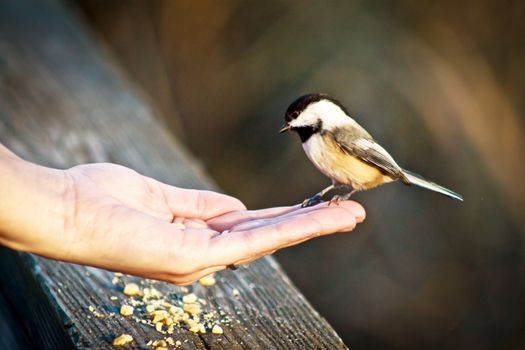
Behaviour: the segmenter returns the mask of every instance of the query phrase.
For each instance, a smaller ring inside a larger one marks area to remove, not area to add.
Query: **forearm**
[[[54,240],[63,239],[64,229],[64,218],[65,208],[63,199],[67,193],[68,184],[65,176],[62,171],[36,165],[19,158],[0,143],[0,244],[18,250],[30,252],[48,256],[54,255],[56,249],[52,244]]]

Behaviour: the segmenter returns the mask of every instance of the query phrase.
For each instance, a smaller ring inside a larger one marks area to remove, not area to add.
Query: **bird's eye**
[[[290,122],[291,121],[295,119],[299,116],[299,112],[297,111],[293,111],[295,112],[287,113],[285,117],[286,121]]]

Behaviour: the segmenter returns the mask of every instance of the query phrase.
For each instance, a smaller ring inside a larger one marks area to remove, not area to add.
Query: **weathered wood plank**
[[[26,159],[55,167],[68,167],[79,163],[108,161],[126,165],[144,174],[174,185],[195,188],[211,188],[215,187],[184,149],[155,118],[155,113],[111,63],[75,17],[56,2],[20,0],[1,2],[0,10],[0,141]],[[155,329],[119,315],[110,316],[111,312],[116,312],[125,297],[121,294],[122,283],[112,284],[113,273],[103,270],[59,262],[2,249],[0,253],[0,289],[12,312],[2,319],[16,319],[23,329],[21,339],[38,348],[109,348],[113,338],[122,333],[132,334],[135,340],[130,348],[144,348],[148,340],[161,338]],[[210,334],[193,334],[183,328],[176,328],[172,338],[183,341],[182,348],[192,349],[345,348],[338,336],[297,290],[272,258],[266,258],[234,271],[219,272],[217,286],[205,288],[197,284],[188,288],[207,301],[206,310],[221,310],[230,321],[221,336]],[[132,277],[122,277],[126,280],[154,286],[166,295],[168,301],[176,301],[188,289],[160,282],[150,282]],[[87,310],[90,304],[107,317],[97,318]],[[239,291],[239,296],[232,295],[235,289]]]

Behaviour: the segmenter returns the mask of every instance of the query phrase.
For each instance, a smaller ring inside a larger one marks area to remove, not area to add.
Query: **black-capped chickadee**
[[[332,180],[332,184],[314,196],[303,202],[303,207],[314,205],[322,202],[322,196],[334,188],[343,187],[351,188],[347,194],[333,196],[332,201],[348,199],[354,192],[373,188],[392,181],[400,180],[407,185],[414,185],[437,192],[454,199],[462,201],[462,196],[448,189],[427,180],[418,175],[401,168],[384,148],[374,141],[370,134],[355,121],[339,101],[327,95],[316,93],[302,96],[295,100],[288,108],[285,115],[285,123],[280,130],[281,133],[291,130],[299,134],[305,153],[312,162],[321,172]]]

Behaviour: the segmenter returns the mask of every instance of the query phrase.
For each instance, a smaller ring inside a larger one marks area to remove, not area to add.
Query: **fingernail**
[[[361,223],[362,222],[363,222],[366,217],[366,212],[364,208],[360,205],[353,205],[350,210],[354,215],[356,218],[357,222]]]

